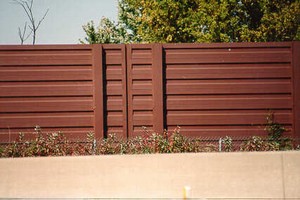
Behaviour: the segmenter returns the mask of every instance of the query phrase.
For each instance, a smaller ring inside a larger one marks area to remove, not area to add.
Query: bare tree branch
[[[22,35],[20,27],[18,27],[18,34],[21,41],[21,45],[23,45],[24,41],[23,35]]]
[[[32,10],[33,2],[33,0],[31,0],[30,10]]]
[[[28,25],[29,29],[31,30],[30,35],[29,33],[27,37],[25,37],[26,27],[24,27],[23,34],[20,28],[19,29],[19,36],[21,40],[21,45],[31,34],[32,32],[32,41],[33,45],[35,44],[36,40],[36,34],[38,29],[48,13],[49,9],[47,9],[47,10],[43,16],[38,22],[37,24],[34,16],[33,9],[34,0],[12,0],[12,2],[16,4],[21,6],[25,12],[30,22],[30,25]],[[27,22],[26,23],[27,25]]]
[[[47,9],[46,13],[44,15],[40,21],[39,21],[37,26],[36,29],[38,29],[41,23],[44,19],[48,13],[49,9]]]
[[[18,34],[21,41],[21,45],[23,45],[24,42],[28,39],[32,32],[32,31],[26,36],[25,37],[26,33],[27,23],[26,21],[23,29],[23,32],[22,32],[20,27],[18,27]]]
[[[24,10],[28,18],[31,19],[30,16],[30,15],[27,10],[25,6],[26,4],[26,2],[25,1],[17,0],[13,0],[14,3],[20,5]]]

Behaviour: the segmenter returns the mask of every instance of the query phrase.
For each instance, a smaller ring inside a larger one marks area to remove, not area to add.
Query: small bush
[[[72,143],[65,137],[63,133],[59,132],[43,134],[41,131],[35,132],[35,138],[31,140],[24,140],[24,134],[20,132],[18,139],[12,143],[2,147],[1,157],[22,157],[43,156],[56,156],[79,155],[90,155],[90,147],[84,143]]]
[[[267,122],[264,130],[267,131],[268,135],[268,140],[270,143],[270,145],[274,145],[278,146],[279,150],[289,150],[293,149],[293,141],[289,138],[283,137],[283,133],[287,131],[287,129],[282,125],[274,121],[274,113],[272,113],[272,112],[268,114],[266,118],[266,122]]]
[[[275,142],[271,142],[267,140],[262,139],[262,138],[257,136],[253,136],[248,140],[243,143],[240,148],[241,151],[278,151],[279,149],[279,144]]]
[[[0,147],[0,157],[21,157],[44,156],[59,156],[82,155],[120,154],[130,154],[165,153],[201,152],[214,151],[217,149],[210,145],[203,145],[199,139],[194,139],[183,136],[180,132],[180,128],[178,126],[171,134],[166,131],[162,134],[146,132],[148,133],[143,136],[139,136],[129,139],[120,139],[114,134],[109,134],[107,138],[97,141],[95,138],[93,133],[88,133],[87,138],[85,142],[71,142],[65,137],[63,133],[59,132],[43,134],[40,128],[35,128],[35,138],[31,140],[24,140],[24,134],[20,133],[18,139],[12,143]]]
[[[221,140],[222,144],[224,144],[224,151],[227,152],[231,152],[233,149],[233,141],[231,137],[227,136]]]

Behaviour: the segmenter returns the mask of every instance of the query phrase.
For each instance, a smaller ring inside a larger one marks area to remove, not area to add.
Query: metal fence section
[[[212,44],[168,44],[70,45],[40,45],[30,46],[8,45],[0,46],[0,142],[7,142],[13,140],[19,132],[30,133],[37,124],[45,131],[62,131],[69,137],[76,139],[84,138],[92,130],[99,139],[113,132],[122,137],[132,137],[143,133],[145,127],[150,131],[161,132],[165,129],[171,130],[180,125],[182,134],[192,136],[218,138],[226,136],[234,137],[265,136],[264,126],[267,114],[273,112],[277,121],[289,129],[285,136],[300,138],[300,42],[284,42],[280,43],[234,43]]]
[[[94,127],[93,94],[93,51],[92,46],[86,45],[53,45],[41,46],[38,45],[34,46],[0,46],[0,132],[0,140],[3,142],[11,141],[20,132],[33,132],[33,128],[37,125],[41,126],[44,131],[62,131],[67,135],[71,134],[77,136],[92,131]]]
[[[235,44],[201,45],[196,44],[194,45],[164,45],[165,55],[166,79],[166,94],[167,127],[172,129],[179,124],[183,132],[187,132],[192,135],[213,136],[225,135],[232,136],[240,136],[259,135],[263,134],[263,128],[260,127],[265,123],[268,110],[272,110],[275,114],[275,119],[290,129],[293,123],[292,96],[293,87],[292,80],[292,47],[288,44]]]

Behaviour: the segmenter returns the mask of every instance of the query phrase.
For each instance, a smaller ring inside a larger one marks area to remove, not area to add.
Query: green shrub
[[[40,130],[35,133],[35,138],[31,140],[24,140],[24,134],[20,132],[18,139],[12,143],[2,147],[1,157],[21,157],[42,156],[56,156],[79,155],[90,155],[90,150],[89,146],[85,143],[72,143],[65,137],[63,133],[59,132],[43,134]]]
[[[283,125],[276,122],[275,123],[274,116],[274,112],[273,114],[272,112],[268,114],[266,118],[266,122],[267,122],[264,130],[267,131],[268,135],[268,139],[271,144],[276,143],[277,146],[279,146],[279,150],[289,150],[293,149],[293,141],[289,138],[283,137],[283,133],[287,131],[287,130]]]
[[[231,152],[233,149],[233,141],[231,137],[227,136],[224,138],[222,138],[221,143],[224,144],[223,148],[224,146],[224,151],[227,152]]]
[[[253,136],[248,140],[243,143],[242,144],[240,148],[241,151],[278,151],[279,149],[279,144],[275,142],[271,142],[267,140],[262,139],[262,138],[257,136]]]

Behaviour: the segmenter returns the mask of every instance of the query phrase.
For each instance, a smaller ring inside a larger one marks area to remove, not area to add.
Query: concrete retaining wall
[[[56,198],[60,197],[77,198],[184,198],[184,187],[190,187],[187,196],[193,198],[294,198],[300,198],[300,152],[266,152],[244,153],[211,153],[189,154],[168,154],[134,155],[95,156],[77,157],[18,158],[12,159],[0,159],[0,197],[5,198]]]

